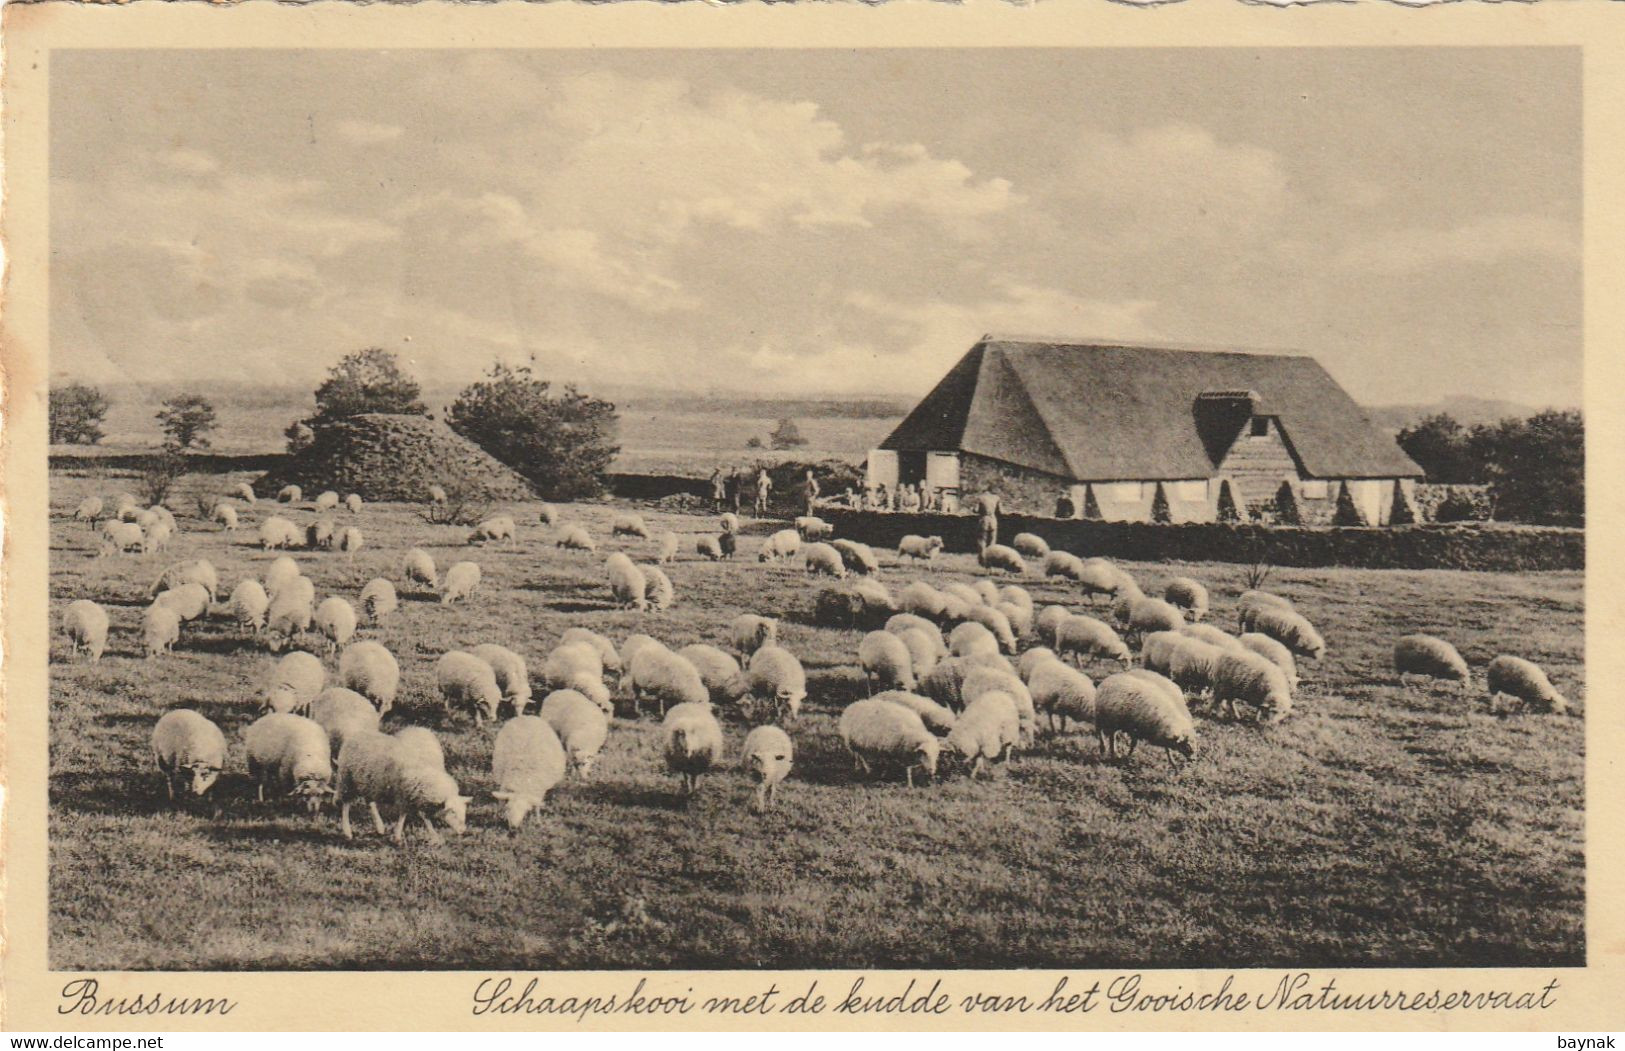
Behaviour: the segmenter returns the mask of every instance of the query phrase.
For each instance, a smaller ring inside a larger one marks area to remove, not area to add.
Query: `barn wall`
[[[1220,472],[1231,477],[1234,481],[1238,494],[1250,510],[1255,510],[1274,498],[1283,480],[1298,478],[1298,468],[1280,435],[1277,421],[1267,417],[1268,433],[1263,436],[1252,436],[1250,425],[1244,426],[1219,467]]]
[[[960,457],[960,498],[962,506],[969,506],[975,495],[989,490],[999,495],[1006,513],[1039,516],[1052,516],[1059,496],[1070,488],[1070,480],[963,452]]]

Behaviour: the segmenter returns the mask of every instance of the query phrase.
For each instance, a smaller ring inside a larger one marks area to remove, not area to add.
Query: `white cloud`
[[[1538,216],[1501,214],[1444,229],[1411,229],[1377,233],[1352,239],[1337,256],[1339,264],[1350,269],[1390,276],[1409,275],[1440,267],[1465,265],[1493,266],[1510,260],[1536,258],[1577,259],[1581,248],[1580,232],[1574,225]]]
[[[363,146],[376,145],[393,141],[401,137],[404,129],[398,125],[351,119],[339,120],[334,127],[337,134],[350,143]]]

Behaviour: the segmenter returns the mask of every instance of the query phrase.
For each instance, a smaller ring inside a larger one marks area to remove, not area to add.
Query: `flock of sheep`
[[[931,780],[957,766],[971,776],[1075,722],[1091,725],[1104,755],[1132,754],[1140,741],[1163,748],[1174,767],[1196,755],[1196,713],[1273,724],[1289,716],[1299,689],[1298,659],[1321,659],[1327,647],[1313,623],[1286,598],[1256,589],[1240,595],[1235,635],[1211,624],[1208,590],[1191,577],[1175,577],[1152,597],[1119,565],[1055,550],[1030,533],[984,548],[978,561],[988,575],[971,584],[913,579],[895,593],[878,579],[880,561],[868,545],[834,537],[830,524],[810,515],[761,541],[759,560],[799,561],[809,575],[836,578],[813,599],[819,623],[869,628],[856,649],[868,696],[844,707],[837,726],[857,770]],[[735,762],[754,785],[756,808],[767,808],[794,765],[793,729],[809,692],[801,660],[779,643],[777,616],[744,614],[730,624],[731,651],[701,643],[673,649],[648,634],[633,633],[618,644],[584,626],[567,629],[533,674],[523,655],[496,643],[442,653],[433,669],[444,714],[500,723],[490,750],[491,795],[515,831],[569,775],[586,779],[611,735],[617,699],[637,716],[649,703],[662,717],[664,763],[688,797],[703,777],[728,766],[722,720],[751,725]],[[225,616],[274,653],[305,643],[336,659],[333,675],[320,655],[298,648],[281,656],[254,701],[261,713],[243,734],[248,770],[260,798],[292,798],[313,812],[335,800],[344,837],[352,837],[351,807],[364,802],[378,832],[387,831],[379,805],[394,811],[397,843],[414,821],[438,842],[440,826],[461,833],[469,806],[431,729],[380,729],[402,686],[399,662],[381,642],[356,637],[361,626],[384,623],[400,605],[396,582],[380,576],[362,586],[354,604],[342,594],[321,598],[292,555],[281,555],[260,578],[244,578],[223,598],[216,570],[205,558],[177,562],[157,576],[141,623],[141,647],[150,660],[170,652],[191,622]],[[171,799],[207,797],[228,760],[222,729],[194,709],[176,708],[155,721],[151,748]],[[678,598],[664,570],[681,547],[676,534],[652,532],[637,514],[616,515],[610,533],[653,543],[648,563],[616,551],[603,564],[613,603],[638,612],[668,609]],[[124,494],[110,503],[88,498],[73,517],[102,527],[101,555],[162,551],[178,532],[173,514]],[[473,600],[482,576],[477,562],[457,560],[441,574],[429,552],[413,547],[398,561],[400,587],[436,594],[442,604]],[[361,529],[320,517],[303,528],[275,513],[259,523],[261,547],[357,551],[363,544]],[[1502,655],[1488,665],[1488,689],[1535,709],[1561,714],[1568,705],[1537,665]],[[1393,659],[1398,673],[1469,683],[1470,670],[1454,647],[1439,638],[1412,634],[1397,641]],[[82,598],[67,605],[62,622],[73,653],[101,659],[110,620],[101,604]],[[1038,608],[1026,589],[1008,580],[1035,571],[1066,584],[1087,612],[1055,604]],[[731,559],[740,549],[739,521],[730,513],[694,547],[707,560]],[[539,516],[562,548],[596,552],[591,532],[544,506]],[[501,514],[479,523],[467,537],[470,544],[515,543],[519,525]],[[929,566],[943,547],[940,538],[908,536],[898,545],[898,562]],[[214,508],[211,520],[232,531],[254,492],[244,484]],[[362,515],[362,499],[323,492],[315,511]],[[303,494],[289,486],[278,501],[297,504]]]

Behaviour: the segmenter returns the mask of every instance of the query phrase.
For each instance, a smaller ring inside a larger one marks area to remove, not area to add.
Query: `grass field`
[[[1197,759],[1175,776],[1157,752],[1106,764],[1088,733],[1049,736],[981,782],[957,777],[921,789],[855,778],[835,731],[839,710],[864,690],[854,659],[860,633],[807,624],[814,588],[792,567],[695,562],[688,542],[671,573],[679,598],[672,611],[642,615],[610,608],[601,557],[557,552],[523,505],[518,546],[470,551],[459,528],[429,526],[408,506],[367,507],[358,518],[369,545],[351,562],[338,553],[295,553],[319,591],[351,597],[374,575],[396,578],[403,549],[423,545],[442,563],[473,556],[485,581],[467,606],[409,599],[378,636],[403,663],[402,703],[385,723],[424,722],[442,735],[452,773],[474,798],[467,835],[397,849],[366,831],[346,844],[331,812],[314,820],[288,807],[252,802],[239,743],[270,656],[217,621],[192,626],[173,656],[149,662],[136,655],[146,589],[167,562],[207,556],[228,587],[272,560],[252,545],[252,526],[233,537],[190,518],[167,555],[94,561],[89,528],[66,517],[90,491],[111,495],[122,479],[53,479],[52,620],[75,597],[100,600],[113,614],[113,638],[100,664],[71,661],[59,632],[51,650],[50,962],[53,969],[855,967],[1056,967],[1344,965],[1575,965],[1584,962],[1582,581],[1580,575],[1278,569],[1268,582],[1318,622],[1330,646],[1326,660],[1307,664],[1295,713],[1270,730],[1202,719]],[[439,718],[431,664],[446,649],[495,640],[524,653],[534,671],[565,627],[583,623],[617,639],[644,630],[674,645],[722,639],[728,620],[741,611],[782,614],[784,641],[809,669],[810,705],[793,728],[797,765],[774,813],[753,815],[746,781],[731,769],[708,779],[686,809],[660,765],[658,720],[618,718],[592,782],[566,782],[520,835],[510,837],[488,792],[492,729]],[[1389,669],[1392,639],[1414,629],[1451,637],[1477,669],[1505,648],[1542,662],[1581,713],[1567,718],[1491,712],[1481,694],[1401,687]],[[147,750],[152,721],[171,705],[192,705],[220,723],[233,743],[232,772],[219,784],[221,815],[171,810]],[[1127,564],[1148,591],[1176,572],[1196,575],[1214,591],[1214,622],[1232,628],[1240,566]],[[686,534],[710,529],[710,519],[648,514],[650,522]],[[613,506],[566,508],[603,538]],[[972,579],[971,559],[943,557],[930,577]],[[1026,583],[1040,602],[1068,600],[1063,588],[1035,578]],[[885,556],[882,578],[894,585],[918,575]]]

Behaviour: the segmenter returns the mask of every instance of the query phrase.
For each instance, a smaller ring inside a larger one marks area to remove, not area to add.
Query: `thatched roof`
[[[1071,343],[988,337],[975,344],[881,445],[881,449],[964,451],[1078,481],[1185,479],[1210,477],[1250,412],[1274,417],[1305,475],[1316,477],[1411,477],[1423,472],[1390,437],[1377,430],[1354,401],[1313,357],[1209,351],[1110,343]],[[1227,404],[1241,414],[1205,416],[1199,429],[1198,416]]]

